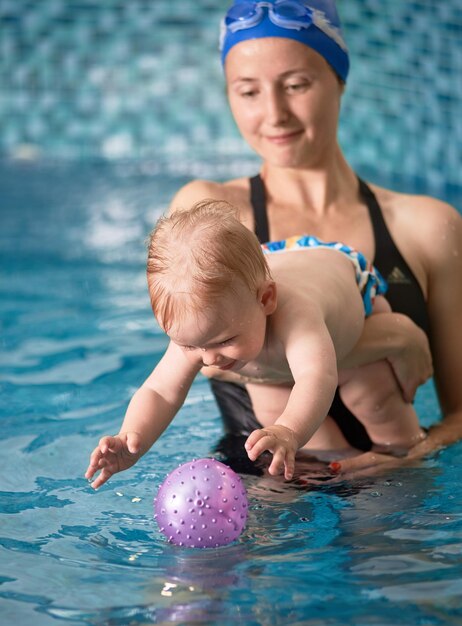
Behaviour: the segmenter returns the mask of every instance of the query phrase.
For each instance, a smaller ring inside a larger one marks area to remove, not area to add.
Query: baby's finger
[[[293,478],[295,470],[295,454],[291,453],[292,452],[287,452],[285,461],[284,465],[285,469],[284,475],[286,480],[290,480]]]
[[[251,449],[265,434],[262,429],[257,429],[252,432],[248,437],[244,445],[244,446],[247,451]]]
[[[138,433],[136,432],[129,432],[127,435],[126,442],[128,451],[132,454],[136,454],[139,452],[140,448],[140,437]]]
[[[96,490],[106,482],[110,479],[109,478],[113,475],[113,472],[109,469],[105,467],[101,471],[98,477],[91,483],[91,487]]]
[[[89,465],[84,475],[85,478],[89,480],[92,478],[97,470],[97,467],[92,467],[94,466]]]
[[[105,454],[108,450],[113,449],[116,445],[117,441],[115,437],[111,436],[105,436],[100,439],[99,444],[99,448],[102,454]]]
[[[263,452],[267,451],[272,451],[275,444],[274,436],[270,436],[262,432],[258,441],[253,445],[251,449],[246,449],[250,460],[256,460]]]
[[[85,478],[91,479],[94,474],[98,470],[100,461],[102,457],[99,447],[98,447],[91,453],[89,465],[85,473]]]
[[[273,458],[268,470],[271,475],[280,475],[283,471],[285,464],[286,453],[284,449],[279,449],[274,453]]]

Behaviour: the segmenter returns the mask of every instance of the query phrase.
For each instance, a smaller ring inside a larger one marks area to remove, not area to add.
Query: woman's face
[[[268,163],[279,167],[302,168],[321,167],[329,162],[337,146],[337,127],[340,102],[343,86],[323,57],[303,44],[289,39],[277,38],[263,38],[241,42],[233,47],[226,58],[225,71],[229,101],[234,118],[243,137],[256,152]]]

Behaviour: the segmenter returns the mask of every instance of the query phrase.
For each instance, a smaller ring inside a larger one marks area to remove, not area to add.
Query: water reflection
[[[168,623],[209,623],[214,619],[220,620],[226,618],[231,621],[234,615],[244,621],[240,623],[251,623],[244,620],[251,617],[239,606],[231,607],[229,595],[237,588],[244,588],[246,583],[245,571],[242,566],[248,558],[248,547],[239,544],[217,549],[192,550],[170,546],[166,547],[159,564],[163,572],[163,581],[156,580],[147,590],[147,602],[156,608],[156,619]]]

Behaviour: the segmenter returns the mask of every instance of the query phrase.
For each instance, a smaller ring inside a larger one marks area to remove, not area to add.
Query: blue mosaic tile
[[[87,157],[160,159],[163,155],[192,153],[251,154],[238,135],[227,107],[217,49],[218,23],[230,0],[184,0],[177,2],[159,0],[0,0],[0,152],[7,155],[36,153],[48,157],[82,158]],[[382,172],[412,177],[423,175],[436,184],[461,184],[462,140],[462,82],[460,72],[462,53],[462,7],[459,0],[339,0],[338,4],[350,50],[352,67],[343,103],[340,132],[341,143],[352,163],[359,171],[374,164]]]

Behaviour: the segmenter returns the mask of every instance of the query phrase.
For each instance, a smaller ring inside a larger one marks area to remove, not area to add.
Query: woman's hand
[[[413,322],[407,316],[401,315],[396,315],[395,324],[395,333],[397,336],[397,343],[398,347],[396,353],[387,358],[392,368],[402,392],[403,398],[406,402],[412,402],[418,387],[427,381],[433,374],[433,370],[432,357],[429,342],[426,334]]]
[[[99,475],[91,485],[94,489],[98,489],[102,485],[114,474],[127,469],[136,463],[141,456],[140,446],[141,440],[140,435],[136,432],[126,432],[113,436],[106,436],[101,439],[98,446],[93,451],[90,458],[90,462],[85,474],[85,478],[91,480],[97,471],[100,471]]]
[[[284,472],[285,479],[289,480],[293,478],[295,466],[295,455],[299,446],[294,432],[290,429],[281,425],[272,425],[252,432],[246,441],[245,448],[250,460],[254,461],[265,451],[269,451],[273,454],[273,458],[268,470],[271,475],[278,475]]]
[[[349,478],[374,474],[381,471],[408,465],[424,457],[442,446],[436,444],[432,437],[428,436],[423,436],[421,440],[408,450],[407,454],[403,456],[395,456],[391,454],[386,454],[373,450],[351,457],[333,461],[329,464],[329,468],[332,473],[336,475],[345,475]]]
[[[377,474],[381,471],[399,467],[409,463],[411,459],[410,457],[397,457],[387,454],[378,453],[371,451],[353,457],[331,462],[329,465],[329,469],[334,475],[338,476],[342,475],[349,479],[371,475]]]
[[[346,369],[360,366],[385,359],[390,363],[403,395],[403,399],[407,402],[413,401],[417,388],[433,375],[432,357],[427,336],[412,320],[403,314],[393,313],[378,313],[366,319],[362,335],[355,347],[339,365],[341,369]]]

